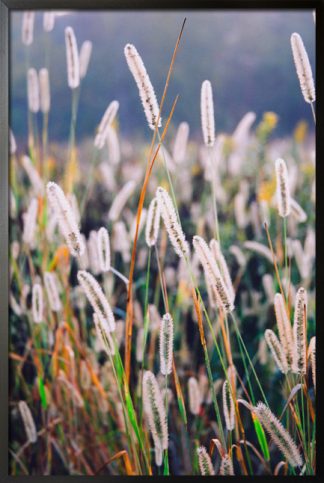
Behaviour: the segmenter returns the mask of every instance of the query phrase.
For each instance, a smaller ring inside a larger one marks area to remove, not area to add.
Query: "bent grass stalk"
[[[129,381],[130,375],[130,358],[131,348],[132,326],[132,313],[133,309],[132,304],[132,289],[137,243],[141,214],[144,202],[147,186],[154,162],[160,147],[160,143],[158,146],[154,156],[151,161],[154,145],[157,133],[159,121],[167,92],[170,78],[184,28],[186,19],[184,19],[174,50],[171,61],[162,97],[159,108],[159,112],[152,139],[147,167],[138,205],[136,220],[136,228],[133,247],[132,251],[127,299],[126,334],[125,361],[125,368],[127,381]],[[166,133],[175,108],[178,96],[174,102],[161,138],[163,140]]]

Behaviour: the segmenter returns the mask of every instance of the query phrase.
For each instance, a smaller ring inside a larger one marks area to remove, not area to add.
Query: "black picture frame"
[[[93,3],[89,0],[0,0],[0,271],[0,422],[0,482],[8,482],[43,481],[42,476],[27,476],[21,477],[8,475],[9,409],[8,404],[8,317],[9,283],[8,279],[9,267],[8,259],[9,255],[9,143],[8,139],[9,113],[9,45],[10,33],[9,16],[13,10],[58,9],[179,9],[270,9],[316,9],[316,75],[317,109],[316,144],[317,163],[316,188],[317,193],[316,208],[316,245],[317,249],[316,272],[317,293],[316,298],[317,325],[316,334],[319,349],[317,353],[317,377],[319,382],[317,396],[317,476],[303,476],[303,481],[324,481],[324,465],[321,459],[324,455],[324,440],[323,415],[320,408],[323,403],[323,375],[324,350],[322,350],[324,339],[323,331],[324,323],[323,297],[321,293],[324,282],[324,272],[322,254],[324,239],[323,197],[321,184],[324,159],[323,140],[324,125],[323,118],[324,38],[324,0],[220,0],[195,2],[191,5],[183,0],[156,0],[154,4],[144,0],[97,0]],[[70,476],[51,476],[50,481],[64,483],[70,480]],[[73,476],[74,481],[93,481],[93,477]],[[107,476],[96,476],[96,481],[107,482]],[[128,480],[127,476],[117,476],[112,478],[119,481]],[[297,477],[274,477],[289,482]],[[256,478],[268,480],[273,477],[264,476]],[[234,481],[247,478],[234,476]],[[183,476],[179,478],[191,479],[195,476]],[[164,477],[154,477],[160,480]]]

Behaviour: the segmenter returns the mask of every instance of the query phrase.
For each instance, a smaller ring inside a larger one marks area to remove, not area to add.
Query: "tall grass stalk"
[[[214,218],[215,226],[215,236],[217,241],[221,244],[219,228],[218,214],[216,197],[215,186],[215,182],[216,174],[215,172],[216,168],[214,165],[212,158],[212,148],[207,146],[210,168],[212,171],[211,181],[212,201]]]

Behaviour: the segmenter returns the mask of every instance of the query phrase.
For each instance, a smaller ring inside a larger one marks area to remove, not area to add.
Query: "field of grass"
[[[70,90],[71,122],[66,145],[57,143],[48,134],[52,104],[50,82],[52,65],[48,54],[45,66],[38,73],[30,62],[30,52],[37,37],[32,12],[23,14],[22,43],[26,56],[28,140],[16,143],[14,132],[10,132],[10,451],[10,475],[20,475],[315,475],[316,468],[315,236],[315,91],[307,54],[298,35],[291,36],[292,51],[306,111],[312,109],[314,124],[309,126],[298,118],[291,137],[276,137],[277,114],[268,110],[260,119],[249,109],[232,133],[217,132],[217,98],[212,79],[203,81],[200,100],[201,136],[192,135],[185,119],[178,126],[171,121],[179,98],[167,99],[181,44],[186,42],[187,24],[183,24],[165,72],[166,83],[162,98],[158,100],[140,54],[132,44],[125,45],[124,58],[144,111],[137,124],[152,137],[149,143],[123,136],[123,127],[118,121],[118,98],[103,107],[102,118],[84,141],[77,138],[78,108],[91,55],[92,43],[77,44],[77,34],[70,26],[65,30],[67,69],[66,77]],[[49,11],[44,17],[44,28],[50,38],[56,20]],[[172,110],[164,108],[166,98]],[[44,44],[45,55],[50,42]]]

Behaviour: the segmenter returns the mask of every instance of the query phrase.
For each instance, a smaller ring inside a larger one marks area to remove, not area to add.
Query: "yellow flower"
[[[271,112],[265,112],[263,116],[263,118],[264,122],[268,125],[271,130],[273,130],[276,126],[278,121],[278,117],[276,113],[269,111]]]
[[[258,195],[258,201],[265,201],[270,202],[275,193],[276,187],[276,179],[274,178],[271,180],[267,181],[263,181],[260,185]]]
[[[295,130],[294,131],[294,138],[297,143],[302,143],[304,140],[306,136],[308,128],[308,125],[306,121],[300,121],[296,126]]]
[[[258,137],[263,141],[265,141],[277,125],[278,121],[278,115],[273,112],[264,112],[262,120],[258,126],[256,132]]]

